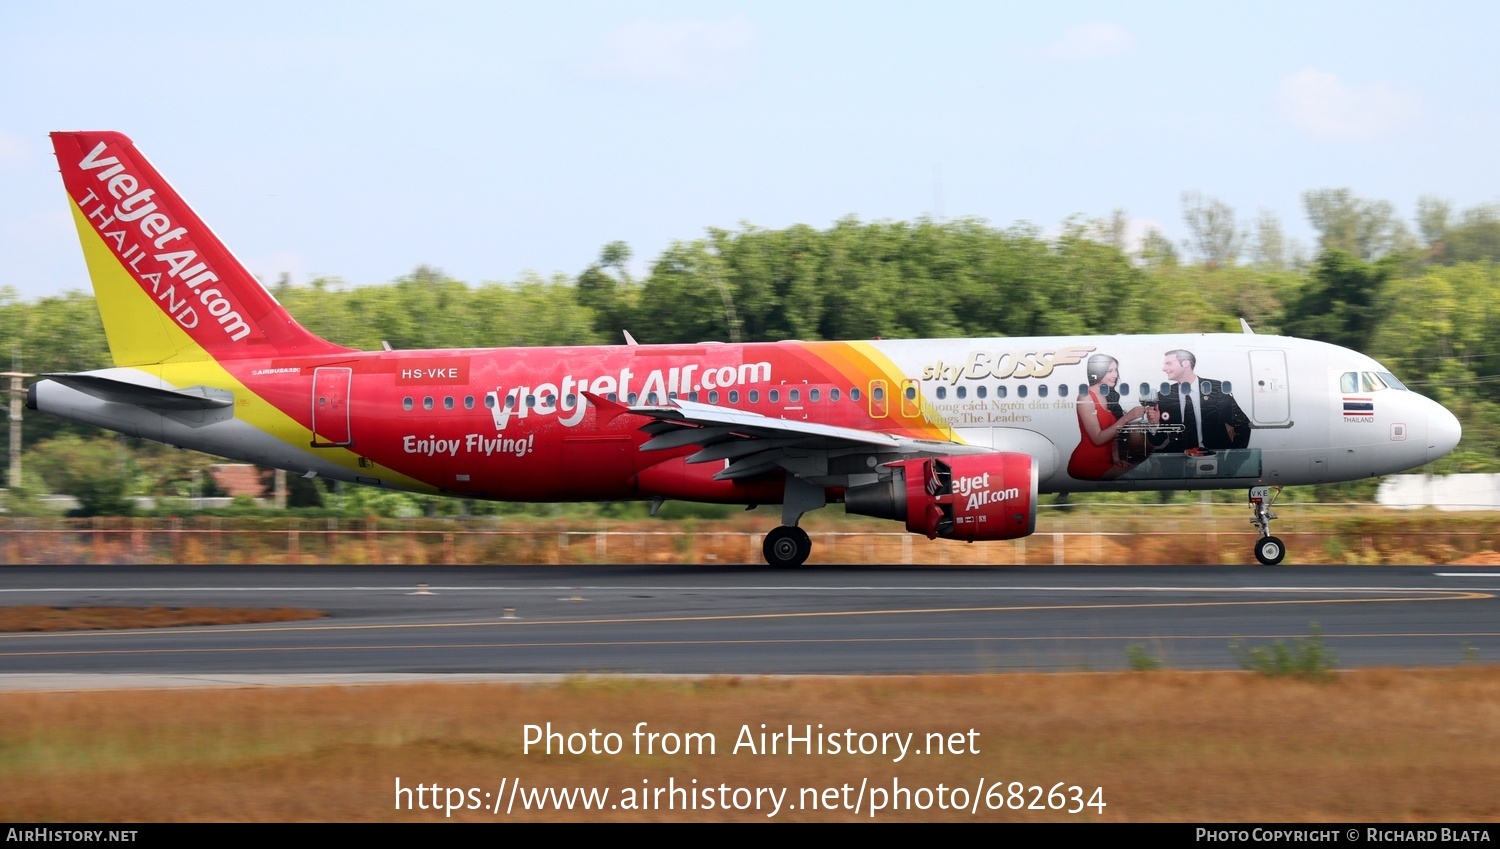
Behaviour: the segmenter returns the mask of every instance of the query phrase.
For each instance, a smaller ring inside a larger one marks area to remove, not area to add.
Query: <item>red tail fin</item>
[[[263,286],[242,266],[125,135],[113,132],[58,132],[51,135],[64,182],[70,197],[115,365],[135,365],[208,356],[216,359],[344,352],[350,350],[322,340],[297,324]]]

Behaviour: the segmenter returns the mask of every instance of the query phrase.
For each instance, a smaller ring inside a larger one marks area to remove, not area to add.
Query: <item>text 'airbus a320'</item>
[[[666,500],[782,505],[781,525],[765,535],[764,556],[774,566],[800,566],[812,544],[797,522],[808,511],[841,501],[848,512],[892,519],[927,537],[971,541],[1014,539],[1033,532],[1040,492],[1248,488],[1261,563],[1280,563],[1286,550],[1270,532],[1269,488],[1385,475],[1425,464],[1449,452],[1461,438],[1458,420],[1439,404],[1407,389],[1385,367],[1360,353],[1320,342],[1251,334],[1010,338],[478,349],[356,351],[326,341],[301,328],[231,254],[124,135],[111,132],[62,132],[51,135],[108,338],[114,368],[46,376],[28,389],[30,408],[140,437],[306,475],[419,492],[512,501]],[[1149,382],[1122,382],[1120,374],[1154,374]]]

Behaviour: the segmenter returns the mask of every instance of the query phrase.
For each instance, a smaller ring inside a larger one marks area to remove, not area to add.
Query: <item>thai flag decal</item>
[[[1373,417],[1374,413],[1372,398],[1358,398],[1345,396],[1343,400],[1343,416],[1348,417]]]

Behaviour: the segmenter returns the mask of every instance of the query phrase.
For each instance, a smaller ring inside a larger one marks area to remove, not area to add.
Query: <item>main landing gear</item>
[[[768,564],[777,568],[794,568],[802,565],[810,555],[812,545],[808,534],[799,527],[782,525],[772,530],[765,537],[763,545],[763,554]]]
[[[1269,510],[1282,489],[1277,486],[1274,496],[1269,486],[1256,486],[1249,489],[1249,500],[1253,515],[1251,522],[1260,534],[1260,538],[1255,543],[1254,552],[1257,559],[1262,565],[1273,566],[1282,562],[1286,553],[1285,543],[1270,533],[1270,522],[1278,516]]]
[[[768,564],[775,568],[795,568],[801,566],[810,556],[812,546],[810,538],[797,524],[803,514],[809,510],[818,509],[826,505],[826,494],[823,488],[788,473],[783,498],[782,525],[769,532],[764,539],[763,554]]]

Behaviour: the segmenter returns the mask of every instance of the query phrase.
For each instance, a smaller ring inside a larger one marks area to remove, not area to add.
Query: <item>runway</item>
[[[323,620],[269,625],[103,632],[0,635],[0,687],[36,687],[37,675],[131,676],[130,681],[185,677],[282,676],[459,675],[690,674],[846,674],[1120,670],[1144,655],[1185,670],[1238,668],[1231,645],[1256,646],[1305,638],[1317,627],[1340,668],[1379,666],[1445,666],[1500,660],[1500,570],[1445,567],[1178,567],[814,568],[783,572],[745,567],[596,566],[384,567],[114,567],[0,566],[0,605],[301,607],[327,611]]]

